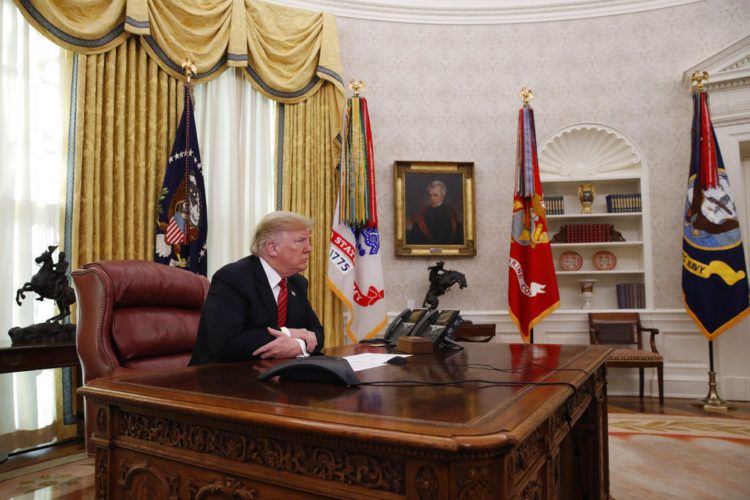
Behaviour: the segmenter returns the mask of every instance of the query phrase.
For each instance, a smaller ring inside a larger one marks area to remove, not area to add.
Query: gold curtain
[[[167,159],[182,109],[184,93],[182,83],[165,73],[146,55],[138,37],[130,37],[127,42],[108,52],[97,55],[77,55],[75,179],[73,229],[73,255],[71,264],[75,269],[86,263],[103,259],[153,259],[157,193],[163,180]]]
[[[241,67],[246,78],[260,92],[282,104],[287,116],[279,135],[285,139],[279,143],[283,207],[312,216],[317,222],[313,241],[315,256],[309,272],[311,301],[328,333],[327,346],[343,343],[340,302],[325,286],[326,260],[337,186],[335,169],[339,153],[335,139],[341,128],[344,92],[335,17],[330,14],[290,8],[254,0],[118,0],[14,0],[29,22],[54,42],[77,52],[76,155],[72,257],[73,269],[93,260],[125,258],[152,259],[157,194],[182,106],[181,64],[188,56],[197,67],[196,83],[213,79],[229,66]]]
[[[309,281],[309,296],[313,309],[317,311],[326,331],[326,346],[336,346],[344,343],[344,333],[341,302],[325,284],[328,261],[328,251],[333,213],[335,209],[338,177],[335,167],[339,159],[340,149],[337,138],[342,118],[343,97],[331,84],[325,83],[318,92],[304,102],[279,106],[280,143],[278,148],[282,194],[281,205],[283,209],[298,212],[313,218],[316,222],[312,236],[314,250],[307,273]]]
[[[244,75],[255,88],[270,98],[285,103],[301,102],[316,92],[324,81],[332,82],[343,95],[339,49],[334,15],[286,7],[253,0],[217,0],[209,3],[196,0],[14,0],[27,20],[52,41],[77,52],[89,55],[107,52],[118,46],[134,35],[142,37],[145,50],[161,69],[177,79],[182,77],[181,63],[189,56],[197,68],[196,83],[215,78],[229,66],[245,68]]]

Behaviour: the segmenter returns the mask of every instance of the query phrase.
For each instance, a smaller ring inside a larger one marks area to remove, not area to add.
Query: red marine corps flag
[[[332,227],[328,269],[328,286],[342,301],[350,314],[346,329],[347,335],[352,343],[376,336],[386,323],[386,307],[384,297],[384,283],[377,217],[373,147],[366,99],[357,95],[362,82],[351,82],[355,94],[347,103],[342,136],[342,149],[340,169],[340,190]]]
[[[531,329],[547,315],[559,307],[559,295],[546,221],[546,213],[539,174],[533,113],[532,109],[528,104],[528,98],[533,97],[528,89],[523,88],[521,92],[525,102],[519,113],[516,166],[509,265],[508,297],[509,311],[525,342],[529,342]]]

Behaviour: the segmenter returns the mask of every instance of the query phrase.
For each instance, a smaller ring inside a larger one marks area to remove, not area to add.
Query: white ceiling
[[[319,11],[329,12],[342,17],[398,22],[436,24],[500,24],[553,21],[624,14],[644,11],[697,2],[703,0],[268,0],[272,3]]]

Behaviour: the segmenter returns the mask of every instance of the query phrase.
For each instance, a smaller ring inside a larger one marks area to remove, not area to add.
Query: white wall
[[[750,33],[750,11],[745,0],[713,0],[641,13],[568,21],[507,25],[442,26],[396,23],[337,18],[345,81],[355,77],[365,81],[375,145],[381,235],[385,246],[386,297],[389,311],[402,310],[409,298],[421,302],[427,287],[427,266],[438,259],[393,257],[393,161],[398,160],[474,161],[477,186],[477,257],[446,260],[446,267],[464,272],[470,286],[464,290],[453,290],[441,299],[441,307],[457,307],[469,312],[470,318],[496,321],[509,340],[514,337],[506,320],[507,261],[515,158],[516,114],[521,102],[517,95],[522,85],[533,89],[538,142],[551,132],[574,122],[600,122],[624,131],[641,149],[650,168],[652,231],[654,258],[655,313],[648,322],[668,331],[676,321],[680,339],[688,334],[689,341],[674,340],[675,349],[666,344],[668,395],[706,395],[707,344],[681,313],[681,221],[689,159],[692,106],[688,90],[681,81],[682,71]],[[739,373],[740,383],[722,396],[749,400],[747,374]],[[723,334],[716,343],[720,350],[726,338],[749,335],[745,325]],[[737,366],[732,356],[747,360],[750,349],[743,341],[741,351],[726,359],[726,366]],[[545,324],[568,323],[569,317],[556,313]],[[588,338],[581,331],[564,340],[586,342]]]

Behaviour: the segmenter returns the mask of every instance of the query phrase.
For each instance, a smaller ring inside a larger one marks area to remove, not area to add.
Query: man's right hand
[[[313,353],[317,345],[317,339],[316,335],[312,332],[306,329],[301,328],[299,329],[293,328],[289,328],[289,330],[291,337],[296,339],[300,339],[304,341],[306,345],[306,349],[308,353]]]

